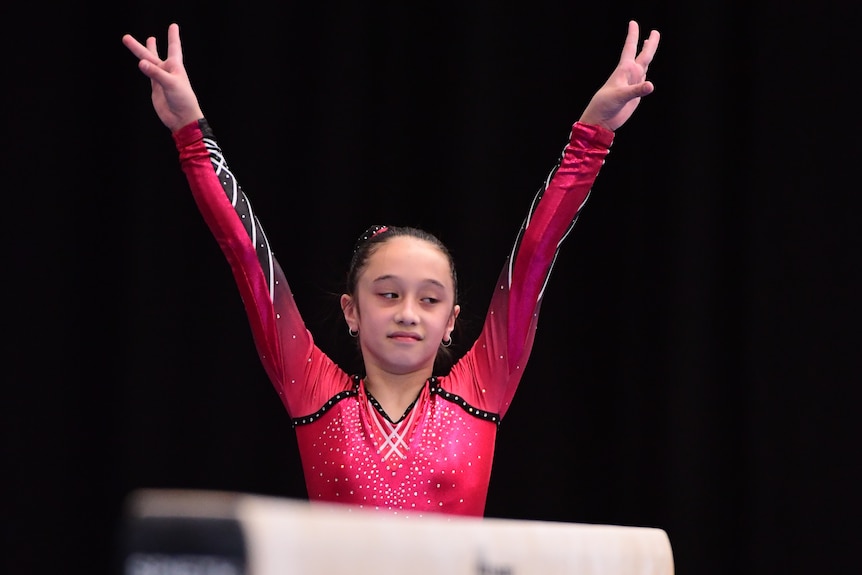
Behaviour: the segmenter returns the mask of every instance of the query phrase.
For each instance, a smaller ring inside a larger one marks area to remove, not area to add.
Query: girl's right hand
[[[146,47],[129,34],[123,35],[122,42],[139,60],[138,67],[151,81],[153,106],[158,116],[165,126],[173,132],[204,117],[184,67],[179,27],[175,22],[168,27],[168,41],[167,58],[163,60],[159,58],[155,36],[147,37]]]

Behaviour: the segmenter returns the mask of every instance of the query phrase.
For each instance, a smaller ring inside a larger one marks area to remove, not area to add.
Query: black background
[[[302,498],[305,492],[290,423],[261,368],[230,271],[191,200],[169,133],[152,112],[148,82],[120,41],[122,34],[156,35],[164,49],[168,23],[180,22],[189,74],[228,160],[257,208],[316,339],[345,366],[355,359],[336,299],[354,238],[372,222],[418,225],[440,235],[457,259],[462,289],[461,352],[478,330],[493,284],[530,200],[556,159],[573,121],[616,64],[629,18],[663,33],[649,76],[657,86],[618,136],[579,223],[563,247],[544,301],[534,352],[511,410],[501,428],[486,514],[493,517],[660,527],[669,533],[678,574],[858,573],[860,454],[860,246],[858,6],[808,1],[794,6],[774,1],[712,3],[348,3],[255,5],[247,2],[117,3],[104,7],[9,4],[4,10],[4,142],[6,269],[6,380],[3,387],[4,573],[110,573],[123,499],[139,486],[217,489]]]

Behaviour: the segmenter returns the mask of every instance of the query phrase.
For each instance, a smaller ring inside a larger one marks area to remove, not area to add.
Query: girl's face
[[[429,377],[441,341],[449,338],[460,308],[454,305],[454,286],[447,257],[431,244],[423,240],[406,236],[395,236],[380,245],[369,259],[358,280],[354,296],[342,295],[342,306],[349,328],[359,331],[360,344],[366,366],[373,364],[386,372],[403,375],[419,371],[428,371]]]

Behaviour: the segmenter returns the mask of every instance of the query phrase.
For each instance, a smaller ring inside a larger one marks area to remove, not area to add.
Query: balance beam
[[[342,574],[481,575],[569,574],[588,575],[674,575],[673,552],[666,532],[659,528],[435,515],[405,517],[391,512],[233,492],[157,489],[142,489],[129,494],[123,514],[118,555],[121,575],[338,575]]]

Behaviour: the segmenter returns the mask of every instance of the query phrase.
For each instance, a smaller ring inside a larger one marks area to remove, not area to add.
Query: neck
[[[420,374],[409,374],[399,375],[375,373],[367,375],[364,381],[365,387],[377,401],[391,420],[398,421],[410,405],[417,397],[430,375]]]

